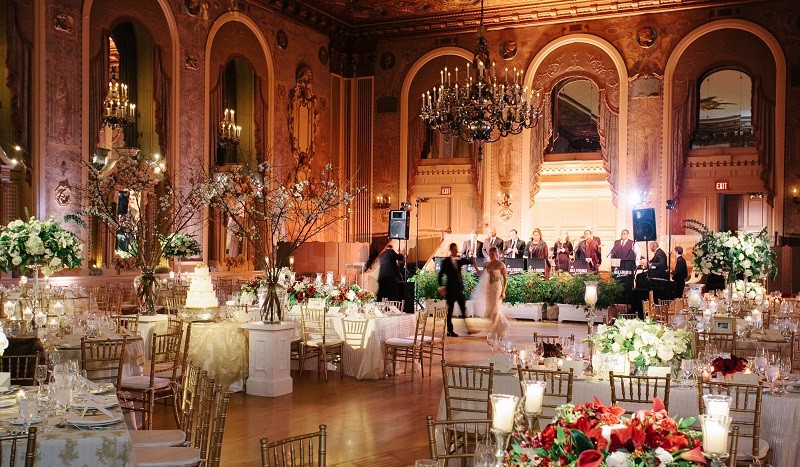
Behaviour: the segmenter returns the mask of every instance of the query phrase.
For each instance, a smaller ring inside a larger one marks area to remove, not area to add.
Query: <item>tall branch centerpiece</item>
[[[82,211],[70,217],[86,227],[89,218],[96,218],[116,234],[118,248],[122,244],[134,259],[142,274],[137,278],[137,292],[143,314],[154,315],[157,289],[155,270],[171,243],[168,239],[176,232],[190,231],[200,227],[205,218],[205,208],[209,203],[213,193],[207,175],[200,171],[188,169],[181,175],[183,182],[177,187],[171,177],[165,175],[166,163],[157,155],[145,155],[135,148],[117,148],[119,157],[100,166],[88,164],[88,181],[85,187],[80,188]],[[128,205],[122,205],[123,199]]]
[[[279,323],[281,319],[281,302],[278,297],[279,267],[289,266],[289,258],[305,242],[326,230],[334,227],[348,216],[350,204],[363,189],[353,187],[350,181],[342,182],[338,181],[332,165],[328,164],[316,174],[307,175],[297,164],[281,167],[263,161],[256,166],[245,165],[213,175],[213,190],[216,195],[212,201],[212,206],[219,210],[233,223],[239,235],[253,247],[255,266],[264,272],[267,289],[267,295],[261,306],[262,321],[269,323]]]

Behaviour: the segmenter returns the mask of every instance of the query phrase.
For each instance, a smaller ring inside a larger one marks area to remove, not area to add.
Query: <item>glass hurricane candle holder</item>
[[[525,400],[523,410],[526,417],[528,429],[532,433],[539,430],[538,421],[542,411],[543,401],[546,385],[546,381],[529,380],[523,382],[525,390]]]
[[[731,422],[731,418],[727,416],[702,414],[699,417],[703,439],[703,453],[705,457],[711,460],[710,467],[722,467],[725,465],[724,460],[729,457],[728,446],[728,432]]]
[[[519,398],[517,396],[505,394],[491,394],[492,412],[492,426],[491,430],[495,438],[497,448],[495,453],[496,467],[503,467],[507,456],[506,450],[506,446],[509,436],[513,430],[514,426],[514,418]]]
[[[730,412],[731,396],[720,394],[705,394],[702,396],[704,403],[706,415],[723,416],[728,417]]]
[[[589,345],[589,353],[588,366],[585,371],[589,374],[593,374],[594,370],[592,363],[592,358],[594,351],[593,341],[591,339],[594,330],[595,310],[595,306],[597,302],[597,287],[598,283],[595,281],[585,281],[585,291],[584,300],[586,304],[587,334]]]

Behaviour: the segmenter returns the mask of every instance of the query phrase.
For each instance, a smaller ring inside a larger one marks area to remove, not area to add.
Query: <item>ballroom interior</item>
[[[526,240],[537,227],[549,244],[565,231],[575,238],[588,228],[607,246],[633,225],[632,210],[654,207],[656,236],[661,245],[692,247],[699,236],[684,227],[684,220],[695,219],[714,231],[768,231],[780,272],[768,288],[794,294],[800,287],[800,159],[800,75],[800,4],[795,0],[572,0],[19,0],[4,0],[0,9],[0,224],[29,216],[62,218],[79,210],[89,163],[104,164],[129,148],[157,157],[165,174],[179,187],[190,183],[192,169],[212,173],[259,162],[319,170],[330,164],[341,184],[360,188],[345,218],[305,243],[293,256],[293,267],[300,275],[328,271],[364,283],[364,268],[389,242],[390,211],[405,211],[410,233],[397,246],[419,265],[442,253],[450,241],[461,244],[473,230],[482,238],[493,228],[504,239],[513,228]],[[269,424],[281,425],[283,410],[296,415],[296,427],[316,428],[315,410],[332,419],[350,407],[344,396],[333,407],[320,407],[320,396],[358,394],[376,415],[386,399],[391,409],[408,416],[401,433],[423,432],[425,415],[436,411],[441,383],[427,380],[357,387],[359,380],[332,381],[326,390],[313,375],[295,383],[300,394],[266,403],[238,394],[232,404],[235,437],[224,447],[223,465],[253,465],[259,455],[253,448]],[[485,73],[497,81],[523,87],[536,116],[530,126],[491,142],[476,142],[426,126],[420,113],[441,84]],[[52,284],[130,283],[137,274],[134,263],[118,258],[114,233],[98,222],[84,227],[67,223],[84,244],[82,267],[54,274]],[[249,277],[258,268],[253,245],[237,241],[224,214],[210,207],[194,230],[203,252],[184,263],[206,263],[216,277]],[[331,458],[342,465],[373,465],[383,436],[393,436],[384,423],[351,416],[347,422],[374,430],[354,445],[340,434],[330,439],[349,447]],[[114,85],[134,104],[132,124],[113,127],[104,124],[104,102]],[[393,446],[386,465],[404,465],[402,447]],[[420,394],[420,407],[409,409],[401,402],[408,393]],[[157,414],[156,426],[169,427],[172,417],[165,409]],[[461,344],[465,360],[478,354],[477,345]],[[488,58],[475,58],[479,37],[485,41]],[[269,412],[260,423],[247,414],[266,407]],[[0,283],[16,283],[17,277],[3,272]],[[575,329],[560,326],[550,331],[567,335]],[[270,436],[293,434],[283,425]],[[237,449],[248,453],[237,461]]]

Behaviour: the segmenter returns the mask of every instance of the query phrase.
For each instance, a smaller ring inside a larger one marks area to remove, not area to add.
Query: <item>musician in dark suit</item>
[[[497,237],[496,230],[495,228],[491,228],[489,237],[487,237],[483,243],[483,257],[488,258],[489,256],[489,251],[492,247],[496,248],[499,252],[503,252],[503,246],[504,242],[501,238]],[[502,258],[502,254],[498,255]]]
[[[376,295],[376,300],[381,301],[385,299],[393,301],[398,301],[402,300],[401,280],[402,278],[398,262],[404,260],[404,256],[394,251],[393,247],[390,243],[378,257],[379,266],[378,279],[378,291]]]
[[[621,231],[621,238],[615,241],[609,256],[613,259],[628,260],[636,262],[640,256],[633,241],[629,239],[629,232],[626,228]]]
[[[593,271],[597,271],[602,260],[599,238],[593,236],[591,230],[588,229],[584,231],[583,241],[582,239],[575,251],[575,259],[579,260],[582,259],[586,260],[588,266],[588,270]]]
[[[686,260],[682,257],[683,249],[681,246],[677,246],[673,249],[676,255],[676,263],[672,274],[672,278],[674,283],[675,298],[682,298],[686,280],[688,276],[688,270]]]
[[[654,241],[650,243],[650,250],[653,254],[649,264],[650,264],[650,278],[669,279],[668,268],[668,260],[664,251],[659,248],[658,242]]]
[[[483,243],[477,239],[477,233],[473,230],[470,235],[470,239],[464,242],[461,254],[462,258],[469,258],[484,257],[483,252]]]
[[[439,292],[446,300],[448,309],[447,312],[447,335],[451,337],[458,337],[453,328],[452,317],[455,303],[458,303],[461,310],[462,316],[466,316],[465,293],[461,267],[470,263],[477,268],[474,258],[459,257],[457,245],[452,242],[449,247],[451,255],[442,261],[440,270],[438,276]],[[442,285],[442,280],[443,276],[447,278],[446,284]]]
[[[513,228],[510,233],[511,233],[511,239],[505,242],[503,246],[503,256],[507,258],[522,258],[524,254],[526,245],[525,241],[518,238],[518,232]]]

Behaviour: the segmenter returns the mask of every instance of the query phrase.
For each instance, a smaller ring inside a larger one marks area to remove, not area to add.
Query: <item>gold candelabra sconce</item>
[[[500,207],[500,215],[502,219],[507,221],[511,219],[513,215],[513,212],[511,208],[511,195],[507,192],[499,192],[498,195],[498,200],[497,202]]]
[[[382,195],[378,194],[380,195],[375,195],[373,206],[374,209],[386,210],[391,208],[391,196],[387,195]]]
[[[796,185],[794,185],[790,187],[790,193],[794,204],[800,204],[800,188]]]

